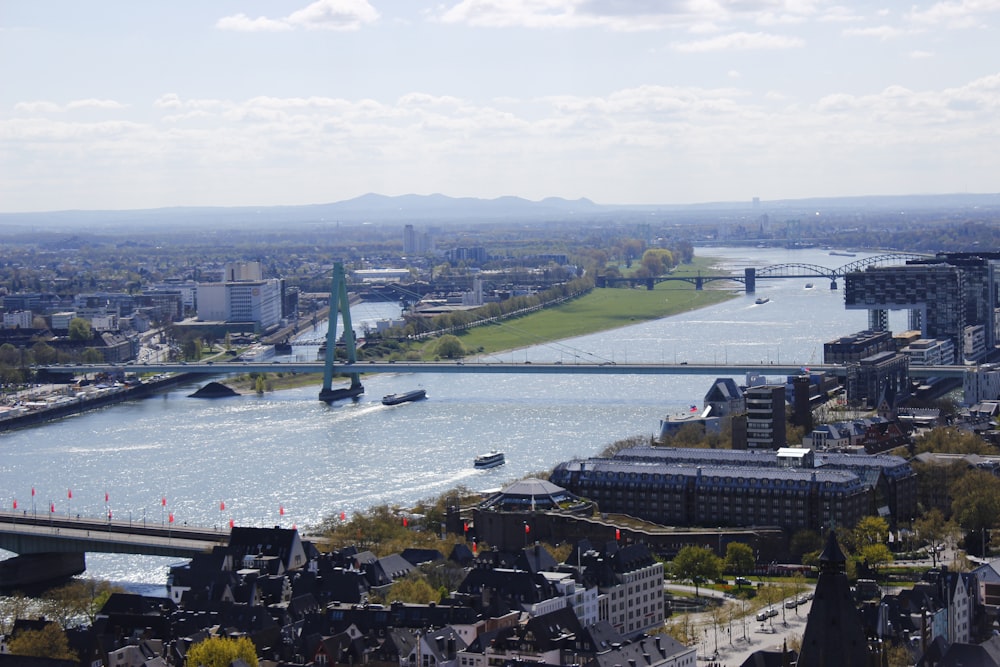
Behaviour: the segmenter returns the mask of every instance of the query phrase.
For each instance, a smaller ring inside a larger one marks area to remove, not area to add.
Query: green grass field
[[[459,337],[470,354],[478,352],[490,353],[519,348],[621,327],[705,307],[734,297],[734,289],[723,289],[718,283],[711,283],[714,288],[697,291],[691,283],[671,281],[658,284],[652,291],[643,288],[596,288],[586,295],[560,306],[496,324],[472,329]],[[675,275],[695,275],[700,271],[707,273],[712,263],[712,258],[701,258],[676,270]]]

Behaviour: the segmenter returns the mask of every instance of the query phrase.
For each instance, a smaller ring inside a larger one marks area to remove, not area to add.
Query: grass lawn
[[[459,337],[470,354],[478,352],[491,353],[589,334],[677,314],[721,302],[734,297],[734,290],[716,287],[699,291],[691,284],[679,281],[659,283],[652,291],[643,288],[596,288],[586,295],[560,306],[496,324],[472,329]],[[700,271],[707,272],[711,259],[696,259],[695,263],[681,268],[674,275],[695,275]],[[433,345],[427,345],[428,350],[433,350]]]

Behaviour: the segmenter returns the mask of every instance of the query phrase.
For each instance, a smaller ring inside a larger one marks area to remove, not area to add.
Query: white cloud
[[[109,110],[118,109],[124,109],[128,106],[114,100],[88,99],[71,101],[67,106],[67,110],[71,110],[85,108],[92,108]]]
[[[63,106],[47,101],[23,102],[15,105],[15,110],[20,112],[36,114],[43,114],[62,113],[84,109],[111,110],[119,110],[129,108],[125,105],[114,100],[92,98],[88,99],[73,100]]]
[[[914,50],[908,54],[910,58],[915,59],[923,59],[930,58],[934,56],[934,52],[921,50]]]
[[[217,28],[224,30],[252,32],[257,31],[287,31],[296,29],[319,30],[354,31],[379,19],[380,13],[366,0],[316,0],[309,5],[282,18],[273,18],[263,17],[251,18],[242,13],[221,18],[216,23]]]
[[[643,31],[675,28],[701,32],[712,25],[745,22],[763,26],[799,23],[817,14],[822,2],[807,0],[684,0],[673,2],[663,2],[655,0],[461,0],[455,4],[442,8],[437,15],[437,20],[447,23],[499,28],[586,28],[599,27],[615,31]]]
[[[873,37],[885,41],[898,38],[913,33],[911,31],[896,27],[887,25],[882,25],[878,26],[848,28],[843,31],[844,36],[863,37]]]
[[[700,53],[718,51],[773,50],[801,48],[806,44],[801,38],[759,32],[755,33],[737,32],[705,40],[677,43],[672,46],[677,51],[691,53]]]
[[[937,2],[924,11],[915,7],[905,16],[908,20],[914,23],[934,27],[944,27],[952,29],[963,29],[979,27],[985,27],[985,15],[1000,12],[1000,0],[961,0],[953,1]]]
[[[22,102],[15,105],[15,111],[34,114],[60,113],[63,109],[58,105],[52,102],[40,101],[34,101],[30,102]]]

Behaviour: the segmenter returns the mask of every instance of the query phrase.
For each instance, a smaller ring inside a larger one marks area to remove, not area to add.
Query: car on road
[[[785,601],[784,606],[787,609],[794,609],[798,606],[798,602],[796,598],[792,598]]]

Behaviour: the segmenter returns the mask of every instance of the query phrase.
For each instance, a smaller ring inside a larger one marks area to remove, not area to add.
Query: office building
[[[909,395],[909,355],[892,352],[884,352],[863,359],[856,363],[848,363],[845,383],[847,400],[849,405],[874,409],[883,406],[894,408]]]
[[[281,281],[276,279],[269,280],[214,283],[203,283],[198,285],[198,318],[203,321],[235,323],[253,323],[257,330],[264,331],[279,324],[281,319]]]
[[[553,484],[597,504],[602,512],[621,513],[667,526],[778,526],[790,534],[802,529],[819,530],[833,526],[853,526],[864,516],[881,514],[891,522],[910,520],[916,513],[916,474],[902,457],[820,453],[802,448],[787,448],[777,451],[745,451],[653,447],[637,447],[620,451],[610,458],[591,458],[560,463],[549,477]]]
[[[733,449],[777,449],[786,445],[786,430],[785,389],[783,385],[765,384],[747,387],[743,395],[746,412],[733,418]]]
[[[871,267],[864,271],[849,273],[845,276],[845,308],[869,311],[869,329],[883,331],[888,329],[887,310],[907,310],[909,314],[909,327],[920,331],[923,338],[948,339],[964,354],[968,341],[973,362],[986,356],[996,348],[998,341],[997,315],[1000,301],[1000,253],[983,253],[942,253],[932,258],[911,261],[901,266]],[[966,328],[982,326],[984,330],[971,332],[966,341]]]

